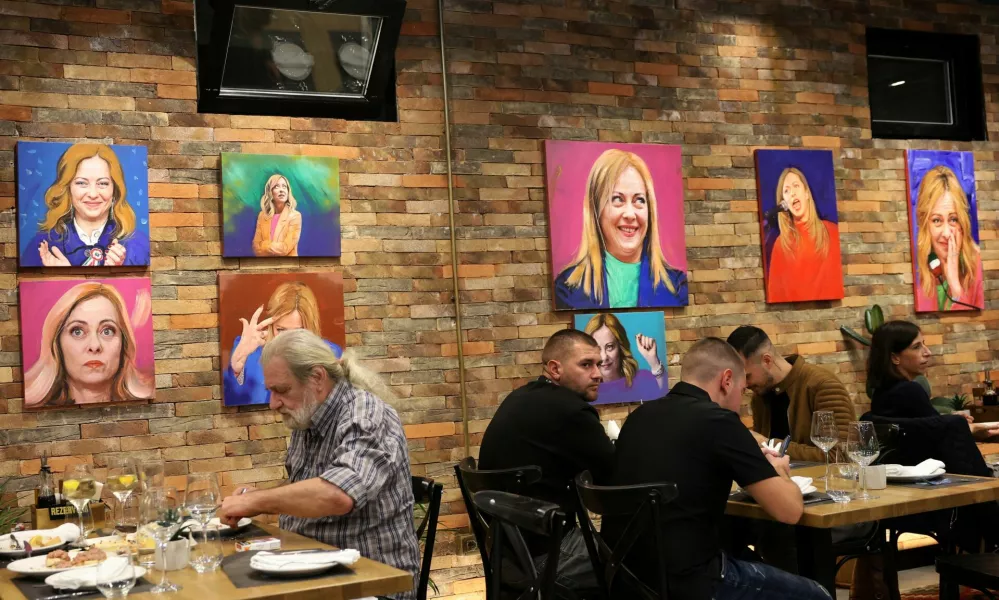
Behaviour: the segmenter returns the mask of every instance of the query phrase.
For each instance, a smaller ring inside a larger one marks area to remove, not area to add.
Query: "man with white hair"
[[[264,347],[261,359],[266,386],[270,393],[270,408],[279,412],[285,423],[293,430],[286,460],[288,483],[268,490],[243,490],[225,499],[217,514],[223,523],[233,526],[240,518],[266,514],[280,514],[280,527],[337,547],[355,548],[365,557],[417,574],[419,567],[419,550],[413,522],[413,495],[406,437],[397,412],[382,400],[391,396],[379,379],[348,356],[338,360],[328,345],[319,337],[305,329],[285,331]],[[411,600],[416,594],[408,591],[391,597],[401,600]]]

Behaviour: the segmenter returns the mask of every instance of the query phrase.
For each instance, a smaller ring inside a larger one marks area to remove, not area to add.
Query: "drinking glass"
[[[222,562],[223,554],[220,531],[217,526],[202,526],[201,532],[194,532],[196,545],[190,549],[190,566],[199,573],[211,572],[217,570]]]
[[[838,442],[838,434],[833,411],[815,411],[812,415],[810,438],[814,445],[822,450],[825,456],[826,467],[827,475],[829,468],[829,452]]]
[[[846,451],[848,455],[860,468],[864,468],[872,464],[880,453],[878,441],[873,423],[868,421],[861,421],[849,423]],[[854,497],[858,500],[868,500],[878,498],[867,492],[867,482],[865,477],[861,493]]]
[[[215,473],[201,473],[188,473],[186,484],[185,507],[189,514],[199,521],[203,530],[220,505],[222,497]]]
[[[152,532],[165,563],[167,553],[167,545],[171,538],[181,527],[184,520],[182,514],[182,507],[177,497],[177,491],[173,488],[151,488],[144,493],[143,504],[144,514],[142,520],[150,525],[156,524]],[[168,581],[166,569],[161,572],[161,580],[159,584],[151,589],[151,593],[161,593],[179,591],[182,587]]]
[[[827,466],[826,477],[826,493],[834,502],[844,504],[849,502],[856,491],[857,483],[857,475],[858,471],[857,466],[846,460],[836,460]]]
[[[133,564],[134,557],[131,549],[126,547],[119,550],[117,554],[109,557],[97,565],[96,580],[96,588],[108,599],[127,597],[136,582],[135,570]]]
[[[123,532],[129,532],[135,529],[125,524],[125,507],[134,490],[138,487],[139,481],[138,470],[134,460],[126,457],[119,457],[111,462],[106,481],[107,486],[117,500],[114,521],[116,530]]]
[[[139,466],[139,474],[143,492],[144,491],[151,488],[160,488],[165,486],[165,461],[160,459],[143,460]]]
[[[67,468],[62,485],[63,495],[75,508],[79,516],[80,537],[76,545],[84,548],[87,532],[84,517],[84,513],[89,503],[97,494],[97,486],[92,469],[89,464],[75,464]]]

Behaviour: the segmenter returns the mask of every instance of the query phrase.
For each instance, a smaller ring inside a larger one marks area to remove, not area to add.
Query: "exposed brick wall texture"
[[[23,504],[36,482],[41,450],[47,450],[57,471],[78,460],[102,467],[115,455],[163,456],[177,482],[189,471],[218,471],[227,489],[244,484],[272,485],[282,479],[286,431],[268,411],[223,408],[220,399],[217,273],[224,270],[337,269],[345,276],[348,345],[357,349],[393,383],[411,444],[412,470],[447,482],[434,577],[445,597],[480,598],[483,584],[475,556],[457,556],[453,528],[467,523],[449,468],[463,453],[448,235],[441,69],[434,0],[410,0],[397,58],[399,123],[196,114],[192,4],[184,0],[0,0],[0,429],[0,477],[13,476]],[[638,0],[621,2],[448,0],[446,13],[452,117],[468,400],[473,449],[502,396],[538,373],[539,352],[546,336],[568,324],[571,316],[550,311],[542,139],[568,139],[682,144],[691,306],[666,311],[671,358],[703,335],[725,335],[740,323],[756,323],[769,331],[782,351],[799,352],[837,372],[863,409],[863,352],[843,340],[838,325],[862,326],[863,307],[880,302],[889,316],[913,318],[903,150],[912,147],[975,151],[987,305],[984,313],[918,318],[939,360],[929,375],[937,392],[969,391],[984,368],[997,368],[996,269],[996,144],[872,140],[866,88],[864,25],[980,34],[990,136],[999,136],[999,69],[996,65],[999,10],[971,1],[836,1]],[[92,140],[149,146],[157,397],[150,405],[23,413],[16,282],[24,278],[61,274],[16,271],[13,150],[17,140]],[[341,158],[343,257],[339,260],[222,260],[220,253],[220,152],[311,154]],[[828,148],[834,152],[846,292],[844,301],[767,306],[764,301],[752,151],[756,147]],[[624,418],[627,408],[609,408],[605,417]]]

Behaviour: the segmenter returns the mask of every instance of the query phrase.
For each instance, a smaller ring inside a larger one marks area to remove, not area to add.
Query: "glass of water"
[[[212,525],[208,526],[202,526],[200,530],[193,533],[196,543],[190,550],[190,566],[199,573],[211,572],[218,569],[223,559],[223,552],[220,531],[217,526]]]
[[[827,469],[826,480],[826,493],[834,502],[844,504],[850,502],[857,489],[857,481],[858,469],[856,465],[851,462],[843,462],[837,461],[831,463]]]
[[[96,566],[96,586],[99,592],[107,599],[126,598],[136,582],[136,578],[132,551],[127,548],[123,548],[115,555],[110,556]]]
[[[880,453],[880,447],[873,423],[868,421],[858,421],[849,424],[846,448],[848,456],[861,468],[869,466],[876,460]],[[858,500],[870,500],[878,497],[867,492],[867,482],[865,478],[861,492],[854,497]]]

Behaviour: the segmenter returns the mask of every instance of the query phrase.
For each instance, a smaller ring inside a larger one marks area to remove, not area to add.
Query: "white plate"
[[[227,534],[233,531],[240,531],[246,528],[252,523],[252,519],[248,518],[241,518],[234,529],[227,525],[221,524],[220,519],[218,518],[213,518],[208,521],[209,527],[217,527],[222,534]],[[198,521],[191,519],[184,523],[185,526],[189,524],[194,531],[200,531],[201,527]]]
[[[0,557],[7,559],[27,556],[24,550],[13,550],[9,534],[5,534],[0,541]],[[59,543],[42,547],[32,547],[34,554],[40,552],[47,552],[64,547],[70,542],[61,540]]]
[[[50,568],[45,565],[46,559],[46,555],[39,555],[14,561],[7,565],[7,569],[16,573],[32,577],[44,577],[72,569],[87,568],[83,566],[60,568]],[[71,558],[76,556],[79,550],[73,550],[68,552]]]
[[[273,576],[280,577],[293,577],[306,576],[321,573],[329,570],[339,565],[341,563],[335,562],[330,564],[318,565],[288,565],[278,568],[274,568],[262,567],[258,568],[250,567],[254,570]]]
[[[928,475],[904,476],[898,476],[900,475],[893,476],[889,475],[885,479],[889,482],[905,483],[927,481],[938,478],[946,474],[945,469],[939,469],[932,474]]]
[[[93,584],[87,583],[77,588],[83,590],[96,588],[96,578],[97,566],[81,567],[79,571],[75,572],[71,575],[74,579],[79,578],[87,578],[94,582]],[[46,584],[58,590],[69,589],[74,589],[61,587],[61,581],[63,577],[62,572],[48,576],[45,580]],[[135,578],[138,580],[146,574],[146,569],[139,566],[134,566]],[[83,570],[91,570],[86,572]]]

